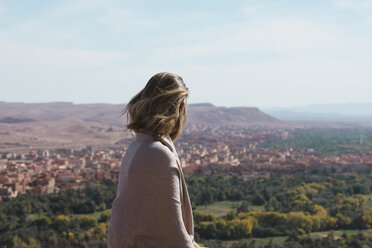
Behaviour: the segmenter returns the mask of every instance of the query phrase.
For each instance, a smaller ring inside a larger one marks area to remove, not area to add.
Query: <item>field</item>
[[[214,213],[218,217],[224,216],[229,212],[234,210],[234,205],[241,203],[241,201],[222,201],[220,202],[216,202],[210,205],[202,206],[198,206],[195,210],[206,213]],[[228,241],[222,241],[222,246],[227,248],[232,247],[234,243],[245,241],[249,242],[255,241],[255,244],[262,246],[267,245],[271,240],[275,244],[283,244],[288,238],[288,236],[279,236],[275,237],[259,238],[243,239]],[[359,234],[360,230],[353,230],[343,229],[341,230],[332,231],[335,238],[336,239],[340,238],[344,233],[348,235],[354,235]],[[327,236],[331,231],[327,231],[325,232],[315,232],[307,234],[301,235],[299,237],[305,237],[309,235],[314,238],[323,238]],[[372,194],[368,195],[364,195],[366,202],[366,208],[372,209]],[[372,229],[368,229],[364,230],[361,230],[361,232],[365,234],[372,235]],[[263,206],[251,206],[251,209],[264,210]],[[212,239],[208,241],[213,241]]]
[[[195,210],[205,213],[214,213],[217,217],[221,217],[226,215],[229,212],[234,210],[234,206],[240,205],[239,204],[243,201],[219,201],[221,202],[216,202],[212,204],[208,205],[197,206]],[[254,205],[249,207],[252,210],[264,210],[264,207],[262,206],[258,206]]]
[[[368,209],[372,209],[372,194],[368,194],[370,195],[363,195],[363,196],[365,200],[367,210]]]
[[[231,211],[234,211],[236,206],[243,201],[220,201],[209,205],[199,206],[194,210],[205,213],[214,213],[217,217],[221,217],[225,215]],[[257,246],[262,246],[267,245],[270,241],[274,244],[282,245],[290,237],[286,236],[277,236],[275,237],[257,238],[243,239],[227,241],[222,241],[221,245],[228,248],[233,247],[233,245],[239,242],[245,242],[251,243],[253,240]],[[339,230],[320,232],[315,232],[307,234],[300,235],[299,237],[303,237],[310,236],[313,238],[323,238],[328,236],[332,231],[335,239],[341,238],[343,234],[351,235],[355,235],[361,232],[365,234],[372,235],[372,229],[358,230],[343,229]],[[372,194],[362,196],[365,198],[365,208],[372,209]],[[250,209],[254,210],[264,210],[264,206],[250,206]],[[220,242],[217,240],[211,239],[207,242],[213,241]]]
[[[272,240],[273,244],[278,244],[282,245],[288,238],[288,236],[276,236],[278,237],[258,238],[244,239],[229,241],[222,241],[222,246],[228,248],[232,247],[233,244],[239,242],[246,241],[249,243],[255,240],[255,244],[258,245],[262,246],[266,245]],[[334,237],[336,239],[340,238],[344,233],[348,235],[355,235],[359,233],[359,230],[336,230],[338,231],[333,231]],[[327,236],[330,232],[326,232],[316,232],[308,234],[302,235],[299,236],[301,237],[305,237],[309,235],[314,238],[323,238]],[[362,233],[371,235],[372,233],[372,229],[366,229],[368,230],[363,230],[361,231]]]

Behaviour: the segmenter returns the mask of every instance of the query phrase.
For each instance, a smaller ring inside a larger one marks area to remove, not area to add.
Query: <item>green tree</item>
[[[81,228],[85,230],[96,226],[97,224],[97,219],[95,217],[91,216],[84,216],[79,219],[80,225]]]
[[[58,231],[67,231],[69,227],[70,223],[70,218],[64,215],[58,215],[54,220],[52,226],[53,224],[54,229]]]

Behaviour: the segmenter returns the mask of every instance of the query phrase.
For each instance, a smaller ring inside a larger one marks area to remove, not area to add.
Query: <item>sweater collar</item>
[[[154,141],[153,135],[153,131],[143,130],[138,131],[140,132],[136,132],[136,141]],[[176,152],[174,144],[170,136],[165,136],[167,137],[162,137],[159,141],[166,146],[174,153]]]
[[[153,140],[153,132],[145,130],[141,130],[135,133],[136,137],[136,141],[149,141]]]

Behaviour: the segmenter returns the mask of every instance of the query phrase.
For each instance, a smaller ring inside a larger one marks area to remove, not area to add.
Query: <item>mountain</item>
[[[119,114],[126,104],[106,104],[102,103],[90,104],[74,104],[70,102],[31,103],[12,103],[0,102],[0,122],[13,123],[34,121],[71,122],[94,122],[102,124],[117,126],[122,126],[127,119]],[[284,125],[285,123],[280,121],[273,117],[264,113],[255,107],[218,107],[208,103],[203,103],[199,104],[187,104],[188,123],[193,124],[222,125],[257,126],[267,126]]]
[[[111,125],[122,125],[122,120],[119,116],[121,110],[125,105],[106,104],[102,103],[92,104],[74,104],[71,102],[60,102],[38,103],[14,103],[0,102],[0,119],[7,118],[13,118],[20,119],[27,118],[39,121],[59,121],[72,122],[77,121],[105,123]]]
[[[209,103],[203,104],[192,104],[188,105],[188,121],[191,123],[198,124],[219,125],[221,126],[232,125],[245,127],[256,126],[272,127],[285,126],[285,123],[261,111],[255,107],[218,107],[213,105]]]
[[[372,122],[372,103],[351,103],[347,104],[314,104],[306,106],[293,107],[281,108],[268,108],[264,109],[265,112],[279,119],[289,121],[289,120],[318,121],[333,121],[356,122]]]
[[[125,129],[126,116],[119,116],[126,104],[107,104],[103,103],[87,104],[74,104],[70,102],[58,102],[40,103],[0,102],[0,149],[18,148],[45,147],[78,146],[82,144],[104,145],[111,144],[118,144],[128,139],[132,134]],[[200,104],[187,104],[187,125],[231,126],[231,125],[245,127],[267,127],[271,128],[288,126],[286,123],[264,113],[257,108],[251,107],[218,107],[208,103]]]

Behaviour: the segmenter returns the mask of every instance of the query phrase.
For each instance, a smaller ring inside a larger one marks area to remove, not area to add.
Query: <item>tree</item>
[[[35,220],[33,224],[37,226],[38,230],[43,230],[48,229],[52,222],[50,218],[46,216],[41,216]]]
[[[59,215],[54,219],[53,224],[53,228],[58,231],[67,231],[69,227],[70,222],[70,218],[64,215]]]
[[[100,216],[98,221],[101,222],[107,222],[110,218],[111,214],[110,211],[107,210],[107,211],[102,212]]]
[[[237,207],[236,212],[236,214],[239,214],[241,212],[248,212],[249,210],[249,203],[248,201],[244,201]]]
[[[313,222],[310,216],[306,216],[303,212],[290,212],[288,215],[288,222],[289,226],[295,229],[299,232],[301,233],[310,232],[312,229]]]
[[[97,219],[91,216],[85,216],[81,217],[79,221],[80,223],[80,227],[86,230],[87,229],[91,228],[96,226],[97,222]]]

